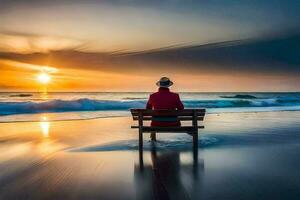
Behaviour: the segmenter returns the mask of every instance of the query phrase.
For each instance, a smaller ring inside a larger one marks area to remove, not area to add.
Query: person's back
[[[157,84],[159,88],[158,92],[151,94],[148,101],[146,108],[156,110],[160,109],[177,110],[183,110],[184,106],[181,101],[179,95],[176,93],[170,92],[169,87],[173,84],[168,78],[164,77],[157,82]],[[169,117],[153,117],[151,124],[153,126],[180,126],[180,121],[178,121],[177,117],[173,117],[171,116]]]

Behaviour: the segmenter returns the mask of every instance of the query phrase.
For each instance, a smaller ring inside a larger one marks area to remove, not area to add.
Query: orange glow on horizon
[[[23,62],[17,61],[0,59],[0,91],[30,92],[34,91],[45,92],[44,99],[47,99],[47,92],[72,92],[76,91],[83,92],[99,91],[100,92],[114,92],[123,91],[142,92],[157,91],[155,83],[162,76],[168,76],[174,81],[174,85],[171,89],[177,92],[221,92],[264,91],[286,91],[290,88],[289,84],[298,85],[299,80],[297,76],[283,75],[269,76],[264,74],[244,73],[237,74],[220,72],[211,73],[205,71],[200,74],[193,74],[189,72],[181,71],[168,71],[161,69],[141,72],[129,71],[109,71],[108,67],[104,65],[103,70],[97,69],[75,68],[71,68],[68,64],[62,61],[56,62],[52,61],[50,64],[61,67],[59,69],[51,66],[31,64]],[[268,84],[265,84],[267,79]]]

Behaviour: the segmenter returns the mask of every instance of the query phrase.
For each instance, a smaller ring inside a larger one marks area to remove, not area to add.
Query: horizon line
[[[180,92],[176,91],[178,93],[300,93],[300,91],[184,91]],[[156,90],[154,91],[114,91],[74,91],[48,91],[45,93],[148,93],[155,92]],[[0,91],[0,93],[44,93],[46,92],[28,91]]]

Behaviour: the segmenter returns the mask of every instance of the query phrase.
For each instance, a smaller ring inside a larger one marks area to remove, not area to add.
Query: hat
[[[171,86],[172,84],[173,86],[173,82],[171,81],[170,80],[168,77],[163,77],[155,84],[160,87],[167,88]]]

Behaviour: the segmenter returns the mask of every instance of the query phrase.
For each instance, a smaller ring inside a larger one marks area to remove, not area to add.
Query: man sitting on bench
[[[156,109],[180,110],[184,110],[184,106],[180,99],[179,95],[176,93],[170,92],[169,87],[174,84],[173,83],[170,79],[166,77],[163,77],[155,84],[159,87],[158,92],[151,94],[147,103],[147,104],[146,108],[155,110]],[[167,117],[153,117],[152,119],[151,126],[179,126],[181,125],[179,120],[178,120],[176,116],[169,116]],[[156,135],[155,133],[151,133],[150,138],[151,136],[151,140],[156,140]]]

